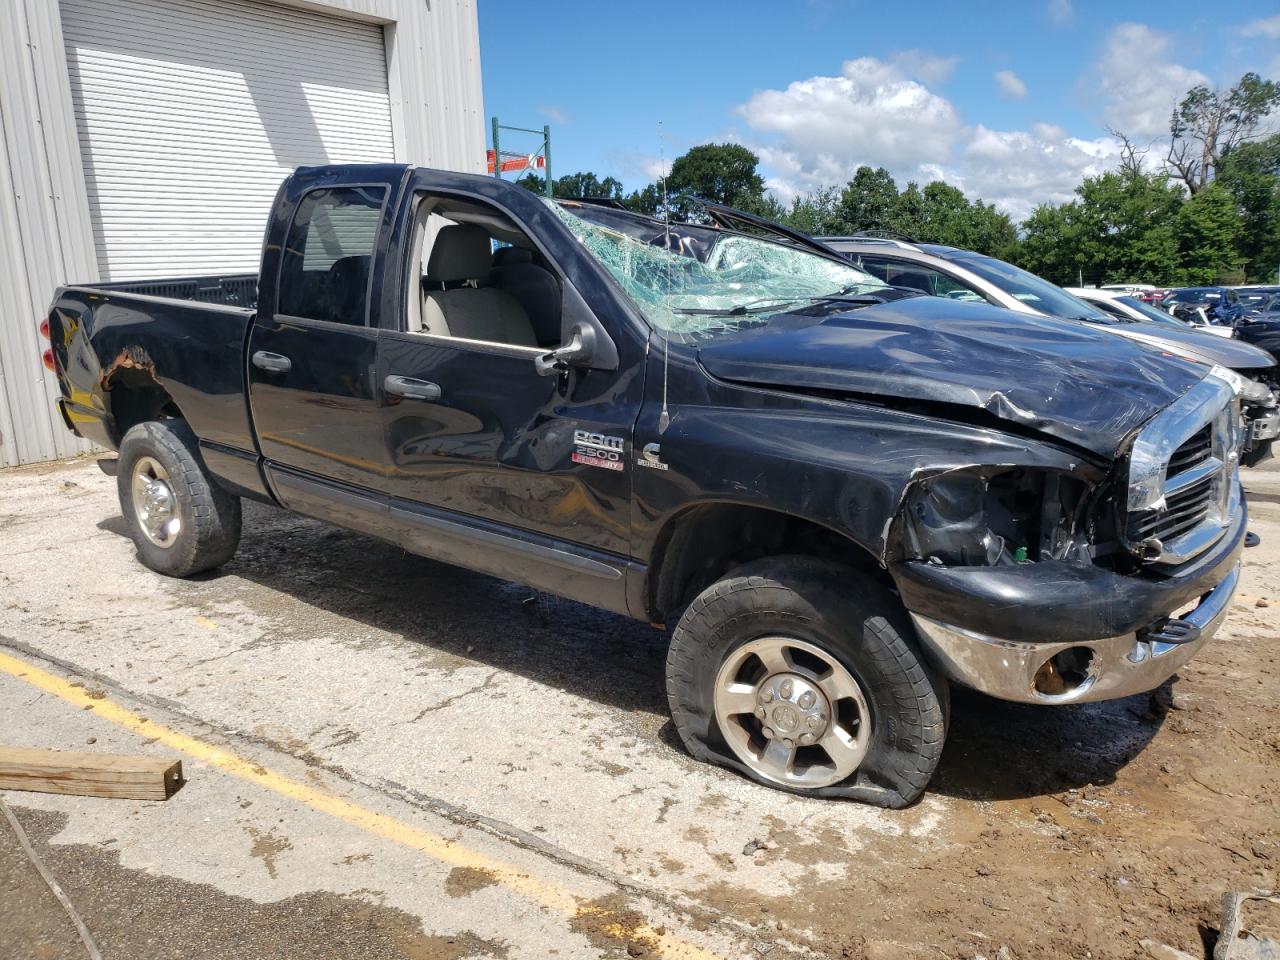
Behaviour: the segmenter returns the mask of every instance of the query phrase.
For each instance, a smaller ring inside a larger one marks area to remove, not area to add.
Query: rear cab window
[[[357,326],[367,324],[371,266],[379,235],[387,189],[378,185],[315,189],[301,197],[282,254],[276,314]]]

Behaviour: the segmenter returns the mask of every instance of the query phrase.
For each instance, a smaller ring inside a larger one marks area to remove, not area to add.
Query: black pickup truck
[[[1240,401],[1218,369],[1066,321],[912,294],[794,237],[762,238],[722,226],[671,224],[597,203],[551,202],[492,178],[383,165],[302,168],[283,183],[269,219],[259,276],[62,287],[47,318],[62,415],[74,432],[113,450],[121,505],[143,564],[182,577],[228,562],[240,540],[240,498],[258,499],[438,558],[673,629],[666,686],[678,733],[692,754],[782,789],[901,807],[923,791],[944,747],[951,681],[1021,703],[1066,704],[1135,694],[1159,686],[1215,634],[1235,588],[1247,514],[1238,478]]]

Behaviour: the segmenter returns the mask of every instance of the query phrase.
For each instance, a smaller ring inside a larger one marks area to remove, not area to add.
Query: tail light
[[[45,368],[52,372],[56,372],[55,360],[53,352],[50,346],[46,346],[42,353],[42,361]],[[47,342],[50,340],[50,326],[48,317],[44,317],[39,323],[38,327],[41,338]]]

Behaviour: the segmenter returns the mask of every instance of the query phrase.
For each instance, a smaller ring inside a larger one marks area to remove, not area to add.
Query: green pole
[[[550,153],[551,155],[551,150],[550,146],[551,142],[550,126],[545,124],[543,129],[544,137],[544,148],[543,152],[544,156],[545,187],[544,188],[546,197],[553,198],[553,186]]]
[[[492,116],[492,139],[494,158],[494,176],[501,179],[501,160],[499,148],[499,124],[497,116]]]

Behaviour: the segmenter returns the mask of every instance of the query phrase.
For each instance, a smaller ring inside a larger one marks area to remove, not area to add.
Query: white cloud
[[[1099,175],[1115,165],[1118,155],[1117,145],[1111,137],[1090,140],[1068,136],[1060,126],[1042,123],[1034,125],[1031,131],[1000,131],[977,125],[963,148],[955,184],[971,196],[996,204],[1021,221],[1040,203],[1062,203],[1072,199],[1075,187],[1086,177]]]
[[[540,105],[535,108],[537,112],[541,114],[553,123],[562,126],[572,123],[572,117],[564,108],[554,105]]]
[[[1172,111],[1188,90],[1196,85],[1209,83],[1209,78],[1197,70],[1180,65],[1173,60],[1173,43],[1170,36],[1142,24],[1130,22],[1121,24],[1110,32],[1101,57],[1086,72],[1086,86],[1104,99],[1103,117],[1107,125],[1138,141],[1166,136]]]
[[[838,76],[818,76],[789,84],[785,89],[758,91],[738,110],[750,130],[741,140],[759,155],[767,186],[783,202],[823,186],[843,186],[858,165],[886,166],[902,189],[910,179],[922,183],[941,178],[961,188],[971,197],[998,204],[1017,219],[1025,218],[1037,203],[1066,201],[1083,177],[1097,174],[1114,164],[1117,152],[1112,139],[1087,140],[1069,136],[1061,127],[1038,123],[1029,131],[1001,131],[966,125],[951,102],[908,74],[901,65],[868,58],[846,61]]]
[[[1241,27],[1239,31],[1244,37],[1261,37],[1273,40],[1280,40],[1280,13],[1271,17],[1255,19]]]
[[[1023,99],[1027,94],[1027,88],[1025,84],[1012,70],[1000,70],[994,76],[1001,93],[1005,98],[1016,99]]]
[[[869,57],[844,62],[839,76],[817,76],[789,84],[784,90],[759,91],[737,110],[754,133],[773,138],[757,146],[766,165],[795,189],[806,190],[827,184],[844,182],[858,163],[886,166],[896,172],[918,177],[921,167],[947,158],[963,126],[952,104],[894,65]]]
[[[1058,25],[1065,25],[1073,19],[1074,15],[1072,0],[1049,0],[1046,10],[1046,14],[1051,21]]]
[[[947,81],[960,60],[959,56],[941,57],[916,49],[912,49],[895,53],[888,58],[890,63],[908,77],[929,85],[938,85]]]

